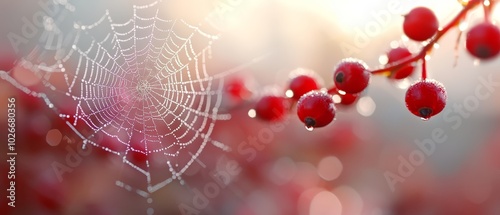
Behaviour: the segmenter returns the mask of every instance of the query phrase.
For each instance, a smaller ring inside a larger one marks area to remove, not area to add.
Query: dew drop
[[[306,130],[312,132],[314,129],[314,127],[311,127],[305,126]]]

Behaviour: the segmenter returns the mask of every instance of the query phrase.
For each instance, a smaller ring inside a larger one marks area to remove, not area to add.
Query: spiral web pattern
[[[217,120],[229,120],[229,115],[219,113],[218,109],[221,104],[223,84],[225,73],[209,74],[206,63],[210,60],[211,44],[220,37],[215,33],[211,33],[201,24],[193,25],[184,20],[163,18],[161,0],[146,5],[133,6],[133,15],[124,21],[115,21],[108,10],[101,18],[90,24],[83,24],[78,21],[57,24],[53,18],[45,28],[56,34],[63,32],[64,25],[68,25],[71,32],[65,32],[65,41],[70,41],[68,45],[61,45],[55,48],[41,46],[34,50],[26,59],[32,59],[33,71],[41,80],[43,91],[37,91],[22,85],[11,76],[9,72],[1,72],[0,77],[26,93],[42,98],[51,109],[55,110],[71,129],[82,139],[84,147],[93,146],[122,157],[122,162],[146,177],[146,189],[140,189],[117,180],[117,185],[147,198],[154,192],[175,180],[182,180],[182,175],[197,158],[207,146],[211,145],[224,150],[229,150],[227,146],[210,138]],[[74,7],[66,5],[58,5],[67,9],[71,12]],[[82,129],[91,130],[85,134]],[[36,61],[41,59],[42,63]]]

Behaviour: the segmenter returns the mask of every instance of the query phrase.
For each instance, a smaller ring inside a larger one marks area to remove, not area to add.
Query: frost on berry
[[[312,91],[305,94],[299,99],[297,106],[297,114],[300,120],[305,124],[306,128],[314,128],[323,127],[327,125],[332,122],[335,116],[336,109],[333,101],[332,96],[325,92],[321,91]]]
[[[283,97],[271,95],[266,95],[268,96],[263,96],[256,104],[254,109],[255,111],[256,117],[266,121],[275,121],[283,119],[289,107],[289,105],[287,99]]]
[[[411,39],[417,41],[424,41],[429,39],[437,33],[439,26],[438,20],[433,11],[428,8],[424,7],[416,7],[409,12],[404,18],[403,26],[403,30],[406,36]]]
[[[407,48],[403,47],[396,47],[398,48],[391,49],[387,54],[388,64],[393,63],[398,61],[409,57],[413,55],[412,54]],[[407,64],[396,70],[392,71],[391,70],[391,75],[389,77],[393,79],[403,79],[409,77],[414,71],[414,66],[411,64]]]
[[[288,95],[295,100],[297,100],[303,95],[313,90],[318,90],[320,87],[322,82],[318,76],[314,71],[302,68],[297,68],[291,72],[291,76],[288,87],[287,95]]]
[[[357,59],[352,58],[348,58],[343,60],[334,68],[334,81],[336,88],[347,93],[352,94],[360,93],[368,86],[371,74],[366,64],[362,61]]]
[[[489,22],[484,22],[477,25],[470,29],[466,36],[466,48],[471,55],[477,58],[482,59],[489,59],[497,56],[500,51],[500,32],[499,28],[495,25]]]
[[[428,80],[422,80],[415,83],[409,87],[406,93],[405,99],[406,105],[409,111],[413,114],[425,120],[427,120],[433,116],[441,112],[444,108],[446,104],[447,96],[444,86],[438,81],[432,80],[426,79]]]

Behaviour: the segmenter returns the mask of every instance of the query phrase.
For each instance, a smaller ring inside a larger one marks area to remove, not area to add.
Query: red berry
[[[426,120],[435,115],[441,112],[444,108],[446,104],[447,95],[444,87],[441,83],[434,80],[423,80],[415,83],[408,88],[405,99],[406,105],[409,111],[413,114]]]
[[[257,103],[254,109],[257,117],[263,120],[270,121],[274,121],[283,119],[287,110],[290,107],[286,98],[272,95],[262,97]]]
[[[481,59],[487,59],[495,57],[500,51],[500,31],[498,27],[493,24],[489,22],[484,22],[475,26],[467,33],[466,38],[466,47],[469,53],[474,56]]]
[[[406,36],[411,39],[417,41],[424,41],[429,39],[437,33],[439,26],[437,18],[432,10],[428,8],[424,7],[418,7],[413,9],[405,16],[403,25],[403,29]]]
[[[365,63],[357,59],[348,58],[341,61],[336,67],[334,73],[334,79],[335,85],[338,89],[343,91],[347,93],[354,94],[359,93],[365,89],[368,85],[371,74],[367,69],[367,67]]]
[[[396,62],[403,59],[411,56],[412,54],[407,48],[403,47],[399,47],[390,50],[387,55],[388,60],[388,64]],[[397,79],[402,79],[406,78],[412,74],[414,70],[414,66],[412,64],[408,64],[396,70],[391,72],[390,78]]]
[[[246,99],[250,97],[252,93],[247,86],[246,80],[242,77],[237,77],[230,79],[225,86],[225,92],[226,92],[233,98],[237,100],[242,100]]]
[[[293,94],[292,98],[296,100],[297,100],[303,95],[313,90],[318,90],[319,88],[319,84],[317,83],[317,79],[311,75],[303,73],[303,74],[296,75],[296,76],[291,79],[289,85],[289,90],[294,93]],[[298,68],[300,69],[294,70],[297,71],[309,71],[307,70],[302,69]]]
[[[16,66],[17,56],[14,54],[3,50],[1,51],[0,52],[0,70],[7,71],[11,70]]]
[[[335,116],[335,111],[336,111],[332,96],[325,92],[321,91],[312,91],[305,94],[299,99],[297,106],[297,113],[300,120],[304,123],[307,128],[313,128],[322,127],[327,125],[332,122]]]

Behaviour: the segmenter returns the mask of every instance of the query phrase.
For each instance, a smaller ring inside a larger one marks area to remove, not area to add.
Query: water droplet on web
[[[305,126],[306,130],[312,132],[314,129],[314,127],[311,127]]]
[[[151,169],[135,164],[131,157],[126,155],[129,149],[146,145],[150,148],[147,153],[162,153],[168,151],[166,158],[169,162],[171,175],[161,176],[162,183],[157,184],[147,181],[147,193],[144,187],[138,188],[136,193],[146,198],[149,203],[153,202],[149,195],[177,179],[183,184],[182,177],[184,172],[203,150],[204,145],[198,147],[196,156],[192,158],[186,154],[186,146],[199,141],[207,141],[224,151],[228,147],[212,138],[212,129],[217,121],[230,119],[231,114],[219,114],[222,95],[216,92],[222,91],[224,79],[234,71],[213,75],[206,61],[211,51],[210,46],[217,37],[216,32],[205,32],[200,23],[190,23],[186,21],[171,20],[166,17],[161,18],[163,4],[159,4],[161,0],[148,4],[135,7],[138,13],[125,18],[142,21],[122,23],[113,21],[113,15],[108,10],[92,23],[80,24],[78,17],[71,14],[74,8],[67,0],[53,0],[54,4],[63,4],[70,13],[64,13],[70,25],[59,29],[53,17],[43,17],[42,33],[58,31],[69,37],[61,44],[57,44],[57,50],[41,50],[27,56],[25,60],[52,71],[61,71],[63,80],[56,78],[44,78],[43,86],[33,90],[32,95],[43,98],[47,106],[55,111],[72,129],[66,129],[82,138],[82,149],[99,147],[122,158],[122,162],[127,166],[151,178]],[[54,129],[43,133],[48,145],[57,146],[65,136],[62,130]],[[138,71],[147,71],[153,77],[170,76],[151,82],[146,81],[136,89],[140,80]],[[167,63],[162,59],[167,55],[175,61],[165,68],[153,62]],[[106,141],[114,141],[112,147],[102,145],[105,141],[98,141],[98,135],[107,137]],[[127,98],[126,102],[116,102],[114,97],[109,97],[109,91],[119,95],[118,99]],[[135,188],[117,181],[118,186],[130,191]],[[163,39],[168,39],[172,32],[176,34],[176,39],[164,44]],[[90,137],[81,128],[90,127],[95,129]],[[11,82],[16,88],[25,89],[27,84]],[[145,129],[140,125],[151,121],[165,123],[149,125]],[[144,100],[151,93],[155,93],[145,107]],[[54,85],[63,93],[53,96]],[[249,117],[256,117],[256,110],[249,110]],[[112,71],[100,69],[105,68],[109,69],[110,65],[117,69]],[[258,62],[252,59],[245,67]],[[129,108],[138,108],[137,113],[129,111]],[[67,86],[57,83],[66,80]],[[153,214],[154,210],[150,208],[146,213]],[[195,83],[200,83],[201,87],[193,87]],[[123,118],[127,118],[127,123],[121,123]],[[159,30],[150,31],[152,26]],[[39,49],[50,48],[41,45]],[[0,76],[3,81],[9,77]],[[73,100],[82,101],[77,105]],[[147,55],[157,51],[156,55]],[[110,52],[109,56],[101,54]],[[176,138],[181,135],[186,138]],[[159,142],[163,144],[148,144]],[[61,110],[70,112],[65,114]],[[182,159],[171,158],[177,156]]]

